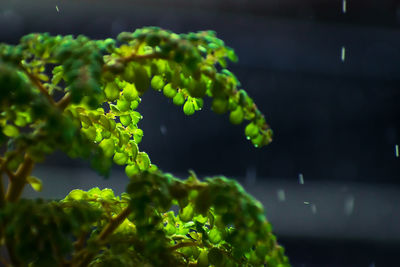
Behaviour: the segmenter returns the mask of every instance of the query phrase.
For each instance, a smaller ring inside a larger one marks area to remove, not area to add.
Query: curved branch
[[[68,93],[64,95],[64,97],[57,102],[56,105],[57,106],[62,110],[63,110],[69,105],[71,98],[70,94]]]
[[[2,208],[5,204],[5,195],[3,181],[2,172],[0,172],[0,208]]]
[[[40,81],[21,64],[20,63],[20,67],[29,78],[30,80],[48,100],[52,105],[55,105],[55,101],[54,100]]]
[[[187,242],[181,242],[169,248],[172,251],[179,249],[179,248],[193,246],[198,246],[198,243],[191,241]]]
[[[8,161],[7,160],[7,159],[0,158],[0,192],[0,208],[2,208],[5,204],[5,195],[4,188],[2,172],[7,170],[6,165]]]
[[[128,206],[120,213],[115,217],[111,219],[109,223],[105,226],[97,238],[97,243],[102,243],[109,235],[113,233],[116,228],[126,219],[131,212],[131,210],[129,206]],[[77,266],[82,267],[88,266],[88,265],[92,259],[95,255],[93,252],[88,252],[84,254],[83,258]],[[82,253],[78,253],[78,255],[80,254]]]
[[[19,167],[16,172],[14,177],[10,180],[5,198],[7,202],[16,202],[20,197],[22,193],[24,187],[26,183],[26,179],[30,174],[32,170],[34,165],[34,161],[30,158],[28,154],[25,154],[24,161]]]
[[[128,217],[131,212],[131,210],[129,206],[128,206],[120,213],[114,218],[112,218],[105,228],[102,231],[99,235],[98,238],[100,241],[104,241],[124,220]]]
[[[118,58],[114,64],[122,64],[124,65],[132,61],[138,60],[151,59],[169,59],[165,56],[162,56],[162,55],[158,53],[154,53],[146,54],[139,55],[135,53],[132,53],[130,56]],[[110,70],[112,65],[109,65],[105,64],[102,71],[104,72]]]

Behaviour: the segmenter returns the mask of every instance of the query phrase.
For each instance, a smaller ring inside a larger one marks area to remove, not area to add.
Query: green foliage
[[[185,115],[192,115],[203,108],[203,97],[212,98],[211,109],[218,114],[228,113],[231,124],[240,124],[246,119],[245,136],[258,148],[272,142],[272,131],[251,98],[241,88],[238,79],[227,69],[228,61],[238,61],[234,51],[217,38],[213,30],[179,35],[156,27],[146,27],[132,32],[122,32],[116,39],[92,40],[82,35],[75,37],[34,33],[24,36],[17,45],[0,44],[0,145],[4,154],[0,159],[0,175],[6,174],[9,179],[7,194],[0,188],[0,238],[7,247],[14,266],[250,266],[289,266],[288,260],[272,232],[261,204],[245,192],[237,182],[223,177],[206,178],[201,182],[192,171],[187,180],[181,180],[159,170],[144,151],[140,151],[139,146],[144,134],[138,125],[143,116],[137,111],[143,95],[150,88],[162,93],[176,105],[181,106]],[[61,150],[70,157],[89,160],[92,167],[106,178],[113,163],[124,166],[129,182],[125,193],[116,197],[111,189],[72,190],[62,201],[26,200],[20,199],[24,186],[29,183],[36,192],[42,189],[41,179],[29,175],[35,165],[57,150]],[[172,207],[179,207],[176,214]]]
[[[31,266],[55,266],[65,261],[64,258],[71,254],[73,250],[73,241],[83,235],[87,234],[95,223],[99,221],[101,214],[101,210],[96,208],[85,201],[63,202],[47,202],[39,199],[37,200],[21,200],[17,203],[8,203],[4,208],[0,210],[0,225],[4,232],[4,236],[6,243],[13,247],[12,252],[24,266],[31,264]]]

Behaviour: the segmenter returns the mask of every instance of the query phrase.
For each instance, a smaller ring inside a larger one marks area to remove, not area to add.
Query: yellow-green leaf
[[[100,142],[99,146],[101,147],[103,151],[105,156],[107,157],[111,157],[114,153],[115,145],[114,146],[114,141],[111,139],[104,139],[104,140]]]
[[[50,79],[49,78],[46,74],[42,73],[40,73],[36,76],[41,80],[46,82]]]
[[[128,158],[128,156],[124,153],[115,153],[114,158],[113,156],[113,160],[116,164],[120,165],[124,165],[127,162]]]
[[[137,89],[142,95],[150,86],[150,79],[149,75],[147,71],[143,66],[140,65],[135,67],[135,72],[134,81]]]
[[[117,105],[116,105],[118,109],[122,112],[127,111],[130,109],[130,101],[124,100],[125,99],[120,99],[118,100],[117,101]]]
[[[258,134],[258,129],[257,125],[254,124],[254,123],[250,123],[246,126],[245,131],[245,133],[246,137],[251,138],[253,138],[257,136]]]
[[[220,242],[222,238],[220,233],[218,229],[214,228],[211,230],[210,231],[208,237],[209,235],[209,241],[214,244],[216,244]]]
[[[115,82],[108,82],[105,87],[104,92],[108,101],[114,101],[119,98],[120,94],[120,90],[118,86]]]
[[[126,100],[131,101],[132,101],[138,98],[138,92],[135,85],[130,83],[126,83],[125,88],[123,90],[123,94]]]
[[[173,102],[174,104],[180,106],[181,104],[182,106],[185,100],[185,98],[182,92],[178,92],[173,98]]]
[[[4,134],[9,137],[16,137],[19,133],[19,132],[18,128],[12,125],[7,124],[7,125],[4,126],[3,131]]]
[[[135,164],[131,165],[127,165],[125,169],[125,172],[128,177],[131,177],[136,174],[140,172],[140,171],[139,167]]]
[[[148,155],[144,152],[140,152],[137,154],[136,161],[136,162],[141,171],[143,171],[148,170],[148,169],[150,165],[150,160]]]
[[[79,200],[83,199],[87,197],[88,193],[82,190],[78,189],[76,189],[72,190],[67,196],[66,199]]]
[[[33,176],[29,176],[27,179],[27,181],[32,187],[35,191],[42,191],[42,181],[38,178]]]
[[[169,83],[165,85],[163,89],[163,93],[166,97],[170,98],[174,98],[177,93],[177,90],[173,88],[172,87],[171,83]]]
[[[236,124],[236,125],[241,123],[242,122],[244,118],[244,114],[242,109],[239,105],[235,110],[231,111],[229,118],[229,119],[232,124]]]
[[[156,90],[159,91],[163,89],[165,83],[162,77],[163,76],[158,75],[156,75],[152,78],[151,83],[151,87]]]
[[[120,116],[120,120],[123,125],[126,126],[130,125],[132,121],[131,117],[128,113],[128,115],[124,115]]]
[[[97,135],[96,128],[92,126],[89,127],[85,129],[84,127],[82,130],[82,131],[88,138],[88,139],[92,140],[96,140],[95,139]]]
[[[193,115],[195,111],[195,108],[192,101],[189,98],[185,103],[183,107],[183,112],[184,110],[185,115]]]
[[[209,266],[208,258],[208,254],[207,250],[202,250],[198,258],[197,265],[199,267],[204,267]]]
[[[187,222],[191,220],[192,220],[194,213],[194,208],[192,204],[190,204],[183,208],[183,210],[179,212],[179,216],[180,218],[183,222]]]

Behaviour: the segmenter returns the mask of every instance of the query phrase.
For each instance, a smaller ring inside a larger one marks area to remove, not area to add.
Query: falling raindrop
[[[345,60],[345,46],[342,46],[341,53],[341,59],[343,63]]]
[[[165,125],[161,125],[160,127],[160,131],[162,135],[166,135],[167,133],[167,129]]]
[[[57,5],[56,4],[56,9],[58,13],[59,11],[59,9]]]
[[[277,190],[277,197],[280,202],[282,202],[286,200],[285,193],[286,192],[282,189],[278,189],[280,190]]]
[[[347,5],[346,0],[343,0],[342,3],[342,12],[345,13],[346,13],[347,9]]]
[[[299,180],[299,184],[303,185],[304,183],[304,178],[302,173],[300,173],[298,177]]]
[[[317,212],[317,208],[315,204],[311,204],[311,210],[313,214],[316,214]]]
[[[309,205],[310,203],[311,202],[305,201],[304,200],[304,204]]]
[[[255,166],[250,166],[252,167],[248,167],[246,171],[245,182],[246,186],[251,186],[255,184],[256,182],[256,170]]]
[[[354,207],[354,197],[352,196],[350,196],[345,199],[345,203],[344,210],[346,215],[351,215],[353,213]]]
[[[395,153],[396,157],[399,157],[399,147],[396,143],[395,148]]]

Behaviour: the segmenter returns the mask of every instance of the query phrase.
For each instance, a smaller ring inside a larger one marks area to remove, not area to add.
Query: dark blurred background
[[[265,206],[268,219],[272,222],[279,241],[285,248],[293,266],[358,266],[373,267],[400,266],[398,254],[400,247],[400,159],[396,153],[396,146],[400,140],[400,2],[395,0],[348,0],[345,4],[340,0],[200,0],[53,1],[0,0],[0,42],[17,43],[23,35],[33,32],[48,32],[52,34],[83,34],[94,39],[114,38],[122,31],[131,31],[144,26],[158,26],[179,33],[211,29],[229,46],[235,49],[240,61],[227,67],[234,73],[265,115],[275,134],[273,143],[261,149],[254,148],[244,137],[244,125],[234,126],[230,124],[227,115],[216,115],[209,110],[210,102],[206,101],[204,110],[189,117],[160,94],[153,91],[145,94],[139,110],[145,117],[139,125],[145,132],[140,148],[149,154],[153,162],[161,169],[186,178],[188,169],[193,169],[200,177],[221,174],[236,179]],[[45,164],[38,165],[34,173],[44,180],[44,190],[40,194],[27,189],[25,197],[63,197],[73,188],[109,187],[121,194],[127,182],[122,168],[115,167],[107,181],[90,170],[87,163],[69,159],[60,153],[49,157]]]

